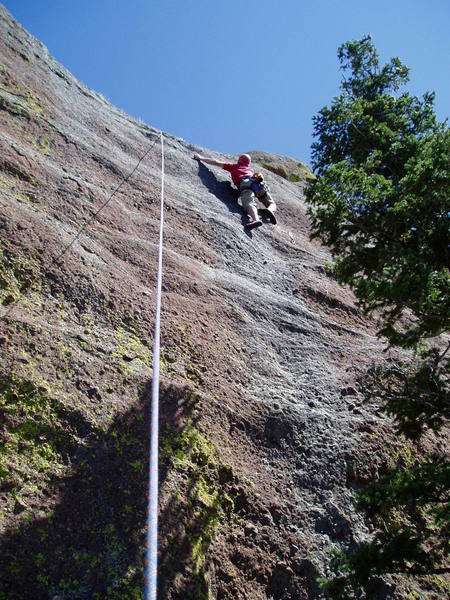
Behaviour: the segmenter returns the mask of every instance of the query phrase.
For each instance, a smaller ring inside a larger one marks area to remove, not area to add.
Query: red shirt
[[[238,187],[240,180],[246,177],[251,177],[255,172],[249,168],[249,166],[237,164],[233,164],[227,163],[222,167],[226,170],[230,172],[232,179],[234,184]]]

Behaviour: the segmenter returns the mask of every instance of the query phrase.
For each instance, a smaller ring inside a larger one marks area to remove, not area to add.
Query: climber
[[[242,154],[238,159],[237,163],[233,164],[224,162],[194,154],[194,159],[214,166],[220,167],[230,172],[233,182],[239,190],[242,206],[250,221],[244,226],[248,230],[259,227],[263,224],[260,218],[260,215],[268,217],[271,223],[275,224],[277,223],[275,215],[276,206],[270,194],[270,188],[264,181],[262,174],[254,172],[249,166],[252,158],[247,154]],[[255,199],[256,197],[266,207],[258,210]]]

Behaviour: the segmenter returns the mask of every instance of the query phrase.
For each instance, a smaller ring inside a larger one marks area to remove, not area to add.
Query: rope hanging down
[[[156,600],[157,588],[157,563],[158,533],[158,475],[159,397],[160,351],[160,316],[161,310],[162,276],[163,231],[164,219],[164,156],[163,135],[161,131],[161,191],[160,224],[157,279],[156,310],[153,350],[152,396],[151,405],[150,440],[147,528],[147,540],[145,574],[145,600]]]

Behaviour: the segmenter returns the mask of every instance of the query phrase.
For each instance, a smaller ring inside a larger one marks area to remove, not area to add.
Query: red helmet
[[[239,156],[238,160],[238,164],[248,166],[251,162],[251,157],[247,154],[243,154]]]

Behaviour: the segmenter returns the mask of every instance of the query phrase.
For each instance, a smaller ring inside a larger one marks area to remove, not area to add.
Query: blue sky
[[[214,1],[210,0],[2,0],[4,5],[25,28],[44,43],[52,54],[82,82],[101,93],[120,108],[151,125],[193,143],[230,154],[256,149],[295,157],[309,163],[312,138],[312,117],[338,93],[340,77],[336,52],[341,43],[370,33],[383,63],[396,55],[411,69],[409,91],[420,96],[426,91],[436,91],[436,110],[439,120],[448,118],[450,102],[450,2],[446,0],[267,0]]]

